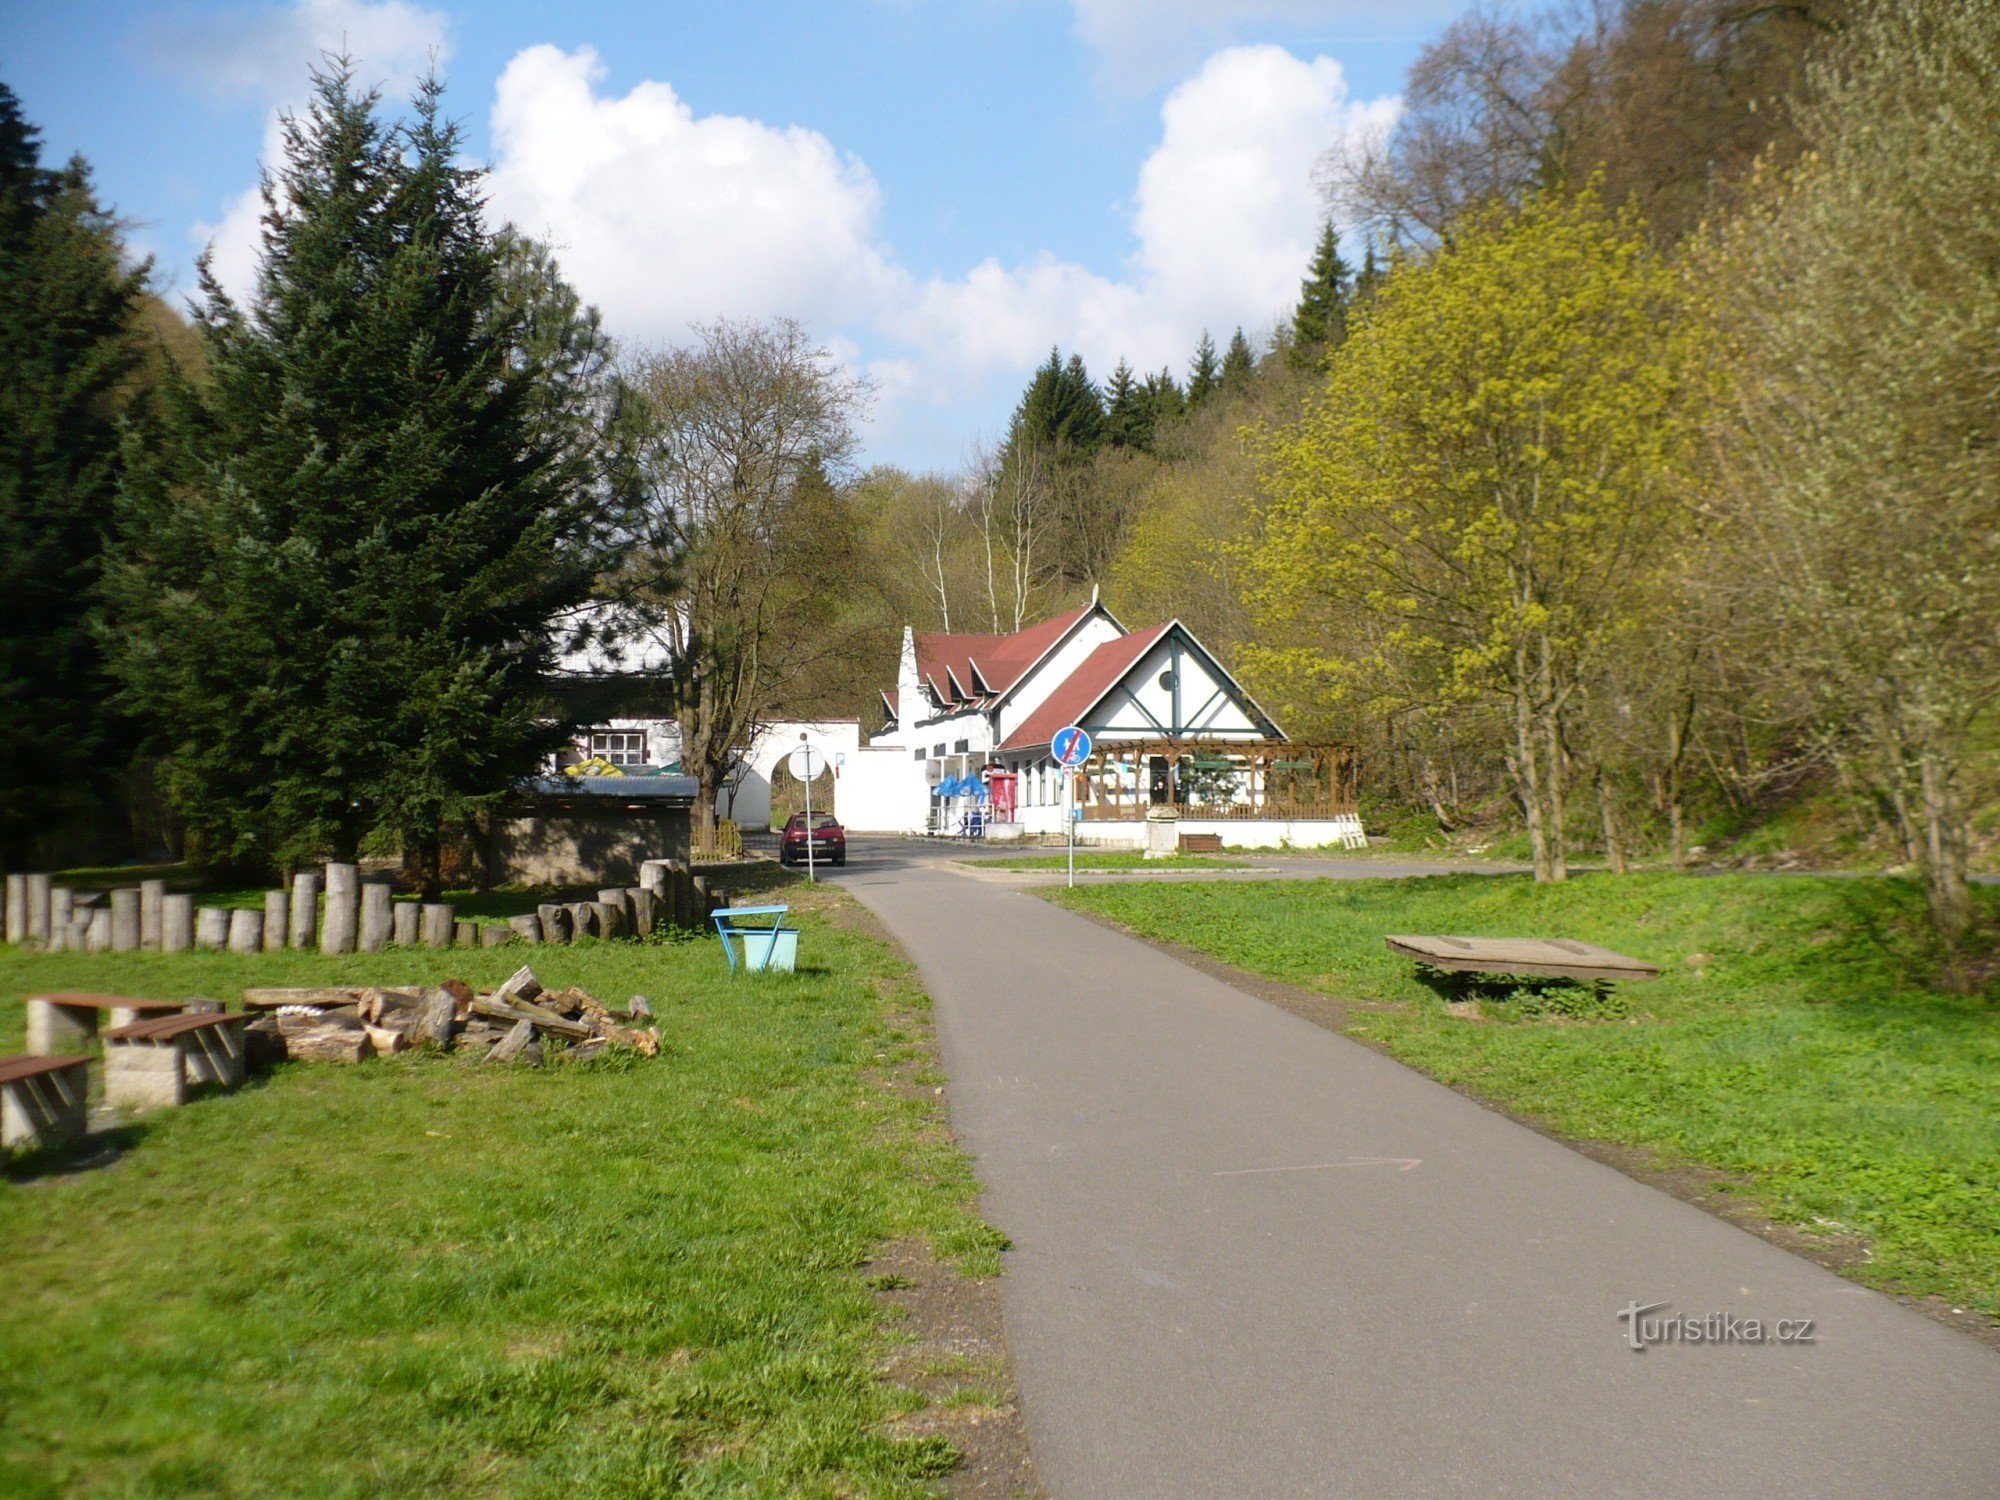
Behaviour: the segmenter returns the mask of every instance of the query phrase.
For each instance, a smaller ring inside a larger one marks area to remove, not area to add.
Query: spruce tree
[[[1186,396],[1169,369],[1164,368],[1143,383],[1142,394],[1147,412],[1147,424],[1151,440],[1156,442],[1164,429],[1184,416],[1187,409]]]
[[[1240,325],[1234,332],[1224,354],[1221,369],[1221,385],[1226,392],[1237,393],[1248,387],[1254,375],[1255,363],[1253,353]]]
[[[1141,386],[1127,362],[1121,358],[1110,379],[1105,390],[1106,415],[1105,424],[1106,440],[1114,447],[1145,449],[1149,447],[1151,438],[1149,415],[1145,405]]]
[[[398,840],[435,890],[441,834],[468,824],[564,737],[544,690],[556,615],[585,598],[593,572],[590,470],[538,382],[545,373],[518,298],[503,296],[502,251],[482,222],[478,172],[459,164],[457,129],[441,120],[436,82],[421,88],[409,124],[385,126],[374,93],[356,94],[345,59],[319,74],[308,114],[285,122],[285,162],[267,187],[263,259],[255,300],[239,309],[202,267],[209,385],[170,384],[162,451],[127,484],[118,590],[121,666],[133,693],[161,724],[167,786],[212,853],[285,863],[325,854],[350,857],[370,838]]]
[[[1314,369],[1323,363],[1327,351],[1345,340],[1350,291],[1350,271],[1339,252],[1337,235],[1330,220],[1324,227],[1309,270],[1293,320],[1289,358],[1297,369]]]
[[[122,267],[115,222],[95,197],[87,166],[79,157],[57,171],[42,167],[38,131],[24,118],[15,94],[0,85],[0,862],[26,858],[36,836],[55,832],[67,815],[85,811],[123,762],[107,706],[110,694],[93,628],[104,541],[114,502],[120,443],[117,422],[141,348],[134,325],[149,270]]]
[[[1187,394],[1189,409],[1198,407],[1221,386],[1221,371],[1217,352],[1210,334],[1204,329],[1191,362]]]

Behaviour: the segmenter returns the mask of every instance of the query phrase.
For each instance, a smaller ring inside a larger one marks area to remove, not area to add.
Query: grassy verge
[[[1080,851],[1075,856],[1076,869],[1104,870],[1244,868],[1247,861],[1221,856],[1176,854],[1148,861],[1141,852]],[[1033,855],[1020,855],[994,859],[980,858],[964,861],[977,867],[1019,871],[1065,870],[1068,866],[1068,856],[1063,853]]]
[[[250,1086],[125,1126],[110,1165],[19,1164],[1,1189],[0,1492],[27,1495],[899,1495],[928,1493],[952,1454],[940,1438],[903,1439],[885,1424],[923,1399],[877,1376],[894,1336],[861,1268],[885,1240],[921,1241],[976,1275],[996,1270],[998,1237],[974,1216],[972,1175],[943,1127],[928,1061],[927,1002],[899,956],[859,931],[843,896],[790,890],[803,930],[799,975],[731,979],[714,942],[588,944],[527,954],[550,985],[578,984],[614,1002],[644,992],[658,1013],[664,1054],[522,1070],[408,1056],[344,1068],[291,1065]],[[500,978],[525,957],[515,949],[363,955],[35,955],[0,949],[0,1047],[19,1044],[22,994],[54,987],[229,997],[248,984]]]
[[[1828,1236],[1858,1237],[1868,1253],[1853,1273],[1873,1283],[2000,1313],[2000,995],[1958,1000],[1927,988],[1921,894],[1907,881],[1797,877],[1585,876],[1555,887],[1511,877],[1440,877],[1421,880],[1090,886],[1051,897],[1157,937],[1195,945],[1232,964],[1351,1001],[1345,1027],[1412,1065],[1570,1135],[1648,1149],[1663,1166],[1703,1166],[1724,1174],[1773,1218]],[[1603,944],[1663,966],[1660,982],[1622,987],[1610,1014],[1589,1023],[1522,1019],[1518,1003],[1481,1001],[1479,1020],[1456,1015],[1382,944],[1390,932],[1569,937]],[[2000,915],[2000,892],[1980,892],[1988,917]]]

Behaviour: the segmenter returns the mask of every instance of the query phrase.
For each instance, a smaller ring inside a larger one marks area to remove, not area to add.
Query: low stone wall
[[[688,861],[691,850],[691,811],[684,805],[595,806],[551,802],[512,805],[492,817],[488,838],[488,879],[495,885],[637,884],[643,863],[658,860]]]

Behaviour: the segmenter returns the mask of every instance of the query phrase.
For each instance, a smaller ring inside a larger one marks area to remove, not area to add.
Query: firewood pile
[[[350,1063],[415,1049],[462,1052],[488,1062],[516,1062],[538,1067],[545,1059],[545,1044],[554,1038],[574,1058],[589,1058],[612,1048],[629,1048],[647,1056],[658,1056],[661,1041],[645,996],[633,996],[624,1009],[613,1009],[579,988],[549,991],[525,965],[490,993],[479,993],[458,978],[434,986],[254,988],[244,990],[244,1008],[258,1013],[246,1028],[251,1064],[291,1060]]]

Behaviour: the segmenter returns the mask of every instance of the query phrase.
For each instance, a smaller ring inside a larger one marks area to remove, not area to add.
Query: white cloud
[[[324,55],[346,53],[356,61],[362,79],[402,93],[446,50],[448,26],[445,15],[402,0],[298,0],[290,6],[269,6],[160,24],[152,29],[153,55],[204,91],[216,96],[248,96],[262,103],[289,103],[304,97],[311,70]]]
[[[699,116],[664,82],[642,82],[622,97],[601,96],[594,86],[605,72],[592,49],[568,53],[544,44],[518,54],[500,77],[491,124],[495,158],[487,189],[494,213],[555,244],[569,277],[625,337],[679,338],[690,322],[722,317],[794,316],[823,327],[868,317],[898,293],[903,279],[875,238],[881,193],[867,167],[814,131],[722,115]]]
[[[273,166],[282,154],[282,114],[302,107],[310,94],[312,69],[327,55],[344,53],[353,59],[361,87],[381,87],[393,103],[449,54],[446,17],[401,0],[297,0],[297,4],[206,18],[159,29],[154,40],[159,57],[210,94],[247,96],[269,106],[259,159],[261,166]],[[224,289],[241,302],[254,289],[261,246],[262,191],[254,185],[231,200],[217,219],[194,224],[191,239],[210,250],[213,270]]]
[[[1377,0],[1072,0],[1074,33],[1099,55],[1102,80],[1122,89],[1144,89],[1181,73],[1211,51],[1234,39],[1244,28],[1259,25],[1357,25],[1378,32],[1386,20],[1399,27],[1436,21],[1460,8],[1460,0],[1401,0],[1396,6],[1384,6]]]
[[[1396,100],[1352,101],[1340,65],[1329,57],[1305,61],[1275,46],[1227,48],[1169,94],[1162,107],[1162,139],[1141,168],[1131,217],[1138,246],[1119,277],[1106,276],[1048,255],[1011,269],[989,259],[958,280],[930,280],[907,311],[889,321],[896,332],[961,373],[1033,362],[1053,344],[1078,350],[1100,375],[1122,356],[1142,371],[1181,363],[1204,327],[1222,340],[1232,328],[1264,325],[1293,304],[1322,219],[1311,181],[1312,164],[1335,141],[1384,130],[1396,118]]]

